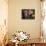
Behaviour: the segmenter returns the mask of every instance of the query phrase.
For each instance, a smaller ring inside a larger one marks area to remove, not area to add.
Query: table
[[[20,46],[46,46],[46,42],[42,41],[44,40],[38,39],[34,38],[36,39],[31,39],[26,41],[28,42],[20,41],[17,45]],[[16,44],[17,43],[10,42],[5,46],[16,46]]]
[[[38,39],[30,39],[32,40],[27,40],[27,42],[22,41],[18,43],[18,46],[46,46],[46,42],[42,41],[44,40]]]
[[[15,43],[11,42],[9,42],[4,46],[15,46]]]

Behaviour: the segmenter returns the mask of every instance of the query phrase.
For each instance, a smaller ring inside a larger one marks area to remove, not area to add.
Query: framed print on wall
[[[35,9],[22,9],[22,19],[35,19]]]

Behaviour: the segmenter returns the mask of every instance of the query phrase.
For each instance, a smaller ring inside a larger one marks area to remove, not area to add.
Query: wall
[[[40,21],[41,17],[40,13],[41,15],[40,10],[40,0],[9,0],[9,14],[8,21],[9,21],[8,28],[9,26],[8,30],[9,28],[8,34],[9,32],[9,36],[13,34],[13,33],[17,33],[15,32],[19,30],[22,31],[26,31],[26,32],[31,34],[31,38],[39,38],[40,36]],[[35,9],[35,19],[33,20],[22,20],[21,17],[21,9]]]

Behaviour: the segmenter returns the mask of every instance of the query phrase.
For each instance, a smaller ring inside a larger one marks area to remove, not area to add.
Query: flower
[[[20,41],[22,41],[26,39],[26,40],[29,39],[29,35],[25,32],[22,31],[18,33],[17,36]]]
[[[22,31],[18,31],[16,35],[15,33],[13,36],[14,38],[14,42],[16,40],[20,41],[24,41],[29,39],[30,38],[30,34],[26,34],[28,33]]]

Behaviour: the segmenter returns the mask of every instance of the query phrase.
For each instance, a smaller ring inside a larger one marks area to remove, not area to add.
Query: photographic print
[[[22,19],[35,19],[35,9],[22,9]]]

